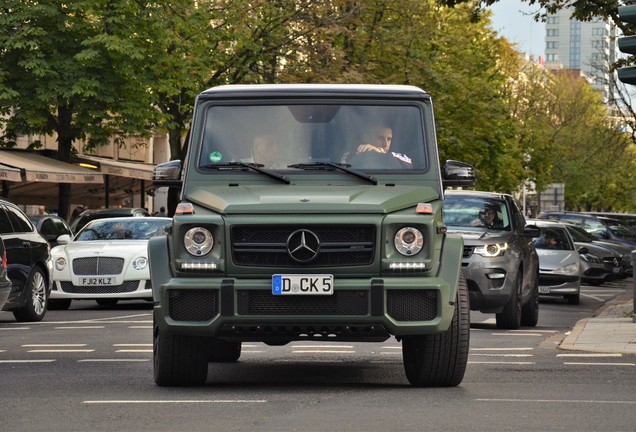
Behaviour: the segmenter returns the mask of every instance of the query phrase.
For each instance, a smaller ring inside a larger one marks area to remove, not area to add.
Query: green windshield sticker
[[[211,153],[210,152],[209,158],[211,162],[216,163],[221,161],[223,157],[221,152],[215,151]]]

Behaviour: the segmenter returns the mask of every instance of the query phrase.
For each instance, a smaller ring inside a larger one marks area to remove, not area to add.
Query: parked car
[[[626,245],[632,248],[632,250],[636,249],[636,238],[631,229],[619,220],[596,215],[581,213],[561,211],[551,211],[547,212],[543,212],[538,216],[541,219],[555,220],[578,225],[601,240],[609,241]]]
[[[584,247],[577,249],[572,238],[564,224],[557,222],[541,220],[532,220],[528,222],[539,227],[542,234],[533,240],[539,257],[539,295],[561,296],[568,300],[568,304],[579,304],[580,300],[581,266],[581,259],[580,254],[587,254],[588,250]]]
[[[48,297],[51,287],[51,280],[50,276],[52,267],[50,256],[50,246],[19,207],[8,201],[0,198],[0,236],[4,243],[6,257],[7,273],[12,285],[8,300],[3,306],[3,310],[12,312],[16,320],[24,322],[31,321],[41,321],[46,314]]]
[[[498,328],[515,329],[521,325],[536,326],[538,319],[538,285],[539,261],[532,239],[541,233],[537,227],[526,226],[526,221],[515,200],[511,195],[506,194],[461,190],[463,191],[446,191],[444,202],[444,220],[449,232],[460,234],[464,240],[464,248],[462,268],[468,284],[471,309],[496,314],[496,324]],[[494,218],[493,223],[489,223],[488,217]]]
[[[6,303],[9,297],[11,290],[11,282],[8,277],[7,266],[6,252],[5,248],[4,243],[0,236],[0,256],[1,260],[0,273],[0,311]]]
[[[65,234],[72,235],[72,231],[64,219],[56,215],[30,215],[29,217],[31,221],[35,226],[38,231],[49,243],[53,247],[57,246],[57,238],[60,236]]]
[[[109,208],[105,209],[92,209],[86,210],[79,215],[76,219],[72,221],[70,227],[73,233],[77,233],[90,221],[98,219],[122,217],[145,217],[149,216],[149,212],[143,208]]]
[[[628,263],[631,268],[631,257],[629,252],[618,253],[615,246],[622,247],[621,246],[599,241],[591,234],[586,231],[581,227],[570,224],[564,224],[578,248],[585,247],[590,251],[586,254],[581,254],[582,262],[582,281],[594,285],[600,285],[607,281],[626,277],[626,273],[625,268]]]
[[[51,292],[50,309],[68,309],[73,299],[94,299],[101,305],[113,305],[122,299],[151,299],[152,295],[147,256],[147,244],[149,238],[166,233],[172,222],[170,218],[145,217],[121,217],[94,220],[90,222],[72,239],[66,234],[58,238],[59,245],[52,250],[52,259],[54,264],[53,277],[54,284]]]

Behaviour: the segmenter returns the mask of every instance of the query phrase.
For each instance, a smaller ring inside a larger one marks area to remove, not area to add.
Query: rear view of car
[[[149,238],[158,235],[164,235],[171,222],[170,218],[138,217],[100,219],[90,222],[71,240],[69,236],[61,236],[57,241],[61,244],[52,250],[54,268],[53,277],[54,285],[51,295],[50,308],[55,309],[65,309],[69,307],[73,299],[95,300],[102,305],[113,305],[122,299],[151,299],[152,295],[147,255],[147,243]]]
[[[525,218],[511,195],[504,194],[463,190],[446,192],[444,202],[444,220],[449,232],[460,234],[464,240],[464,250],[462,262],[463,272],[467,280],[470,298],[470,308],[485,313],[496,313],[497,328],[516,329],[521,325],[536,326],[538,319],[538,259],[532,240],[539,233],[536,228],[526,227]]]

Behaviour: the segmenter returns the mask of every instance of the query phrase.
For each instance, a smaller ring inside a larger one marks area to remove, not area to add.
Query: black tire
[[[470,311],[467,285],[464,276],[460,273],[456,307],[450,327],[446,332],[434,335],[409,336],[404,338],[402,343],[404,367],[407,378],[412,385],[418,387],[452,387],[460,384],[464,376],[468,359],[470,328]]]
[[[564,295],[568,302],[568,304],[573,305],[579,305],[580,303],[580,293],[576,293],[578,294],[572,294]]]
[[[210,344],[209,338],[169,334],[163,334],[156,325],[154,325],[153,352],[153,366],[155,383],[160,386],[195,386],[204,385],[207,379]]]
[[[522,286],[521,271],[519,270],[516,275],[513,289],[511,297],[508,302],[504,307],[502,312],[496,314],[496,327],[499,329],[519,329],[521,325],[522,307],[522,295],[521,290]]]
[[[105,298],[103,299],[96,299],[97,304],[101,306],[110,307],[116,306],[119,300],[117,299]]]
[[[47,306],[48,310],[67,310],[69,309],[72,302],[72,299],[50,299],[48,300],[48,304]]]
[[[210,345],[210,351],[209,362],[236,362],[240,358],[242,345],[241,342],[227,341],[213,338]]]
[[[47,306],[47,282],[43,272],[40,268],[35,267],[29,277],[26,286],[26,297],[24,306],[14,310],[13,313],[16,320],[22,322],[34,322],[41,321],[46,314]]]
[[[521,321],[521,325],[526,326],[534,327],[538,324],[539,310],[539,303],[538,280],[538,275],[536,275],[532,290],[530,297],[526,303],[522,308]]]

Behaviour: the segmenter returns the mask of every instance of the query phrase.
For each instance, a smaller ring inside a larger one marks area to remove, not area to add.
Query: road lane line
[[[89,400],[81,402],[84,404],[195,404],[232,403],[242,404],[247,403],[267,403],[267,400],[225,400],[219,399],[221,400]]]
[[[0,360],[0,364],[5,364],[24,363],[48,363],[57,361],[54,359],[40,359],[38,360]]]
[[[54,329],[59,330],[67,330],[86,329],[103,329],[106,327],[104,326],[69,326],[67,327],[54,327]]]
[[[576,354],[557,354],[556,358],[557,357],[592,357],[622,357],[622,354],[618,353],[580,353]]]
[[[355,348],[351,345],[322,345],[312,344],[310,345],[292,345],[291,347],[292,349],[303,348],[315,349],[320,348],[326,348],[347,349],[351,349]]]
[[[509,365],[536,365],[536,362],[508,362],[488,361],[469,361],[466,363],[471,364],[490,364]]]
[[[501,348],[497,348],[494,347],[490,348],[470,348],[470,351],[525,351],[532,350],[535,348],[529,347],[520,347],[512,348],[514,347]]]
[[[469,356],[474,356],[495,357],[533,357],[533,354],[504,354],[506,353],[498,354],[477,353],[472,354],[470,353],[469,352]]]
[[[119,343],[117,344],[113,344],[113,347],[152,347],[153,345],[152,343],[148,343],[132,344],[123,344]]]
[[[614,362],[616,363],[606,362],[563,362],[564,365],[573,365],[594,366],[636,366],[636,363],[622,363]]]
[[[149,359],[81,359],[76,361],[79,362],[129,362],[147,362],[151,360]]]
[[[32,350],[28,350],[27,352],[32,353],[84,353],[95,352],[95,350],[93,349],[36,349]]]
[[[475,399],[475,401],[482,402],[495,402],[497,403],[502,402],[525,403],[533,402],[540,403],[564,403],[571,404],[575,403],[590,404],[619,404],[636,405],[636,401],[608,400],[560,400],[538,399]]]
[[[29,330],[32,328],[30,327],[10,327],[6,328],[0,328],[0,331],[5,331],[22,330]]]
[[[83,347],[88,345],[86,344],[25,344],[20,346],[27,348],[34,348],[39,347],[37,348],[52,347],[65,347],[69,348],[74,347]]]
[[[325,353],[334,354],[353,354],[356,352],[354,351],[350,351],[330,350],[293,350],[292,353],[297,354],[303,354],[316,353],[327,354]]]

